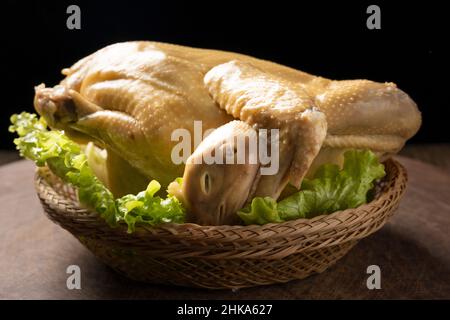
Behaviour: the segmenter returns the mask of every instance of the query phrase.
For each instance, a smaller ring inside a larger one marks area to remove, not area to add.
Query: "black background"
[[[259,1],[255,2],[235,1],[116,1],[1,1],[1,69],[3,78],[0,123],[0,148],[13,148],[12,135],[6,132],[10,114],[24,110],[32,111],[34,86],[43,82],[50,87],[61,80],[60,69],[69,66],[84,56],[102,47],[115,42],[131,40],[150,40],[235,51],[278,62],[311,73],[335,79],[365,78],[377,81],[393,81],[416,101],[423,115],[423,125],[420,132],[410,141],[414,143],[433,142],[450,142],[450,135],[446,125],[448,121],[445,114],[449,106],[446,75],[448,52],[443,46],[449,37],[445,28],[446,20],[443,2],[360,2],[335,1],[329,3],[321,1]],[[81,30],[68,30],[66,26],[66,9],[72,3],[81,7]],[[367,6],[375,3],[381,7],[381,30],[368,30],[366,26]]]

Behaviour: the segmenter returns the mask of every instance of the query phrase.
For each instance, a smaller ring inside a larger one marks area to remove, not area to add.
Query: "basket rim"
[[[35,185],[39,198],[59,214],[71,219],[78,220],[82,219],[84,223],[95,223],[95,227],[101,227],[102,222],[106,228],[101,228],[107,232],[118,233],[132,237],[147,238],[151,237],[166,238],[185,236],[192,240],[213,241],[218,240],[234,242],[241,240],[245,241],[248,237],[254,240],[265,240],[280,237],[300,237],[304,238],[319,234],[323,235],[329,232],[333,232],[333,236],[336,236],[336,228],[340,227],[344,232],[351,232],[353,227],[361,229],[361,215],[373,215],[373,210],[385,206],[395,206],[405,190],[407,179],[406,169],[396,160],[389,158],[384,162],[387,175],[386,186],[375,199],[356,208],[351,208],[317,216],[310,219],[301,218],[278,223],[270,223],[262,225],[234,225],[204,226],[193,223],[176,224],[172,223],[162,224],[157,226],[137,225],[134,233],[127,233],[126,223],[121,223],[118,227],[112,228],[95,212],[79,205],[78,201],[74,201],[63,196],[59,193],[44,179],[44,173],[49,174],[49,169],[45,167],[38,168],[35,177]],[[61,208],[60,202],[64,203],[65,210]],[[51,220],[59,220],[52,215]],[[373,222],[373,217],[367,217]],[[249,235],[243,238],[242,234]]]

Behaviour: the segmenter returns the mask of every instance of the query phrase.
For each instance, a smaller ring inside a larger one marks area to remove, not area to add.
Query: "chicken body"
[[[75,138],[94,141],[122,160],[114,163],[128,164],[146,179],[156,179],[165,187],[178,176],[200,176],[186,171],[195,170],[213,172],[220,169],[216,166],[174,164],[171,158],[172,150],[179,141],[174,141],[172,134],[175,129],[187,129],[194,137],[194,121],[202,121],[203,131],[222,126],[235,119],[244,122],[256,131],[261,128],[280,128],[282,141],[280,172],[272,177],[241,176],[239,172],[233,171],[236,178],[254,179],[247,183],[241,199],[218,219],[200,218],[214,216],[226,199],[203,199],[203,203],[215,203],[198,209],[192,220],[212,224],[227,223],[226,217],[253,196],[259,195],[277,197],[289,181],[298,188],[303,177],[317,166],[325,162],[339,163],[345,150],[351,148],[368,148],[383,156],[397,152],[418,129],[421,121],[420,113],[412,100],[392,83],[378,83],[366,80],[334,81],[312,75],[274,63],[231,52],[201,49],[151,42],[127,42],[112,45],[102,49],[81,60],[62,72],[67,77],[54,88],[36,87],[35,108],[52,127],[62,129]],[[199,200],[195,191],[199,186],[187,179],[186,201],[191,204]],[[243,126],[238,124],[227,131],[236,136],[234,130],[242,130]],[[123,164],[110,170],[126,170]],[[191,151],[199,147],[192,140]],[[216,183],[215,188],[219,190],[226,187]]]

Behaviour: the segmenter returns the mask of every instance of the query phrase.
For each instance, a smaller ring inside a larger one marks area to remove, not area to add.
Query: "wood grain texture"
[[[142,284],[131,281],[114,272],[101,263],[70,234],[51,222],[44,216],[33,187],[34,165],[27,161],[19,161],[0,167],[0,298],[7,299],[154,299],[342,299],[374,299],[450,298],[450,175],[443,170],[414,160],[398,157],[408,170],[410,178],[409,187],[397,213],[382,230],[363,240],[346,256],[335,265],[323,273],[306,279],[285,284],[232,291],[214,291]],[[66,267],[73,264],[79,265],[82,271],[81,290],[67,290],[66,285]],[[373,264],[379,265],[382,273],[381,290],[368,290],[366,286],[366,267]]]

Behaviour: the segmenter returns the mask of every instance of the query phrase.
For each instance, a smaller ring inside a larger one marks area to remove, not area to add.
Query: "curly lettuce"
[[[311,218],[323,214],[328,214],[337,211],[360,206],[368,201],[375,181],[385,176],[384,166],[379,161],[376,155],[368,150],[350,150],[345,152],[343,168],[333,164],[324,164],[316,171],[312,179],[304,179],[300,191],[278,202],[269,197],[255,197],[250,204],[237,213],[245,224],[264,224],[272,222],[281,222],[301,218]]]
[[[185,209],[179,200],[175,197],[170,195],[164,199],[154,195],[160,190],[160,184],[154,180],[149,183],[147,190],[143,191],[136,195],[128,195],[115,199],[113,195],[96,176],[88,164],[87,157],[78,144],[69,139],[62,131],[48,130],[44,118],[39,118],[34,114],[24,112],[12,116],[9,131],[14,132],[19,136],[14,142],[21,155],[35,162],[38,167],[47,165],[54,174],[77,188],[80,203],[95,211],[112,227],[116,226],[121,222],[125,222],[128,226],[128,232],[134,232],[136,223],[152,225],[157,225],[161,223],[184,223]]]

